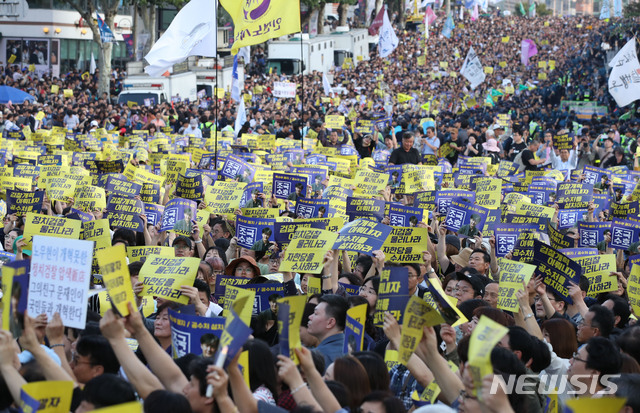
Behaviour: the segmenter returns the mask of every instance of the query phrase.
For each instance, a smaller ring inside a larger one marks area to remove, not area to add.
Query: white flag
[[[168,70],[175,64],[183,61],[189,56],[197,56],[216,57],[217,26],[216,21],[216,1],[206,0],[191,0],[178,13],[167,30],[155,44],[145,58],[149,64],[144,70],[151,76],[160,76]]]
[[[633,37],[616,55],[609,64],[612,69],[609,78],[608,85],[609,91],[616,101],[619,107],[623,107],[640,98],[640,64],[637,57],[635,39]]]
[[[250,64],[250,50],[251,46],[246,46],[241,48],[240,48],[237,54],[238,58],[243,57],[244,59],[244,64],[246,65]]]
[[[470,83],[470,86],[473,90],[485,80],[486,76],[484,72],[483,67],[477,55],[471,46],[462,66],[460,72]]]
[[[238,106],[237,116],[235,121],[234,130],[235,136],[237,137],[240,130],[244,124],[247,120],[244,99],[240,99],[240,102]]]
[[[90,68],[90,74],[95,74],[95,71],[97,67],[96,64],[95,58],[93,52],[91,53]]]
[[[378,50],[380,58],[384,58],[388,56],[398,47],[399,41],[391,24],[388,17],[387,10],[385,9],[382,26],[380,30],[379,37]]]
[[[333,91],[329,81],[326,75],[326,73],[323,73],[323,80],[322,78],[324,93],[326,96],[330,96]]]

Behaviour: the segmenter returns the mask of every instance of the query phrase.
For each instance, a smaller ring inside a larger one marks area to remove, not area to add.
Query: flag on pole
[[[460,73],[463,76],[470,82],[470,86],[473,90],[485,80],[486,76],[484,72],[483,67],[477,55],[471,46],[461,68]]]
[[[183,61],[190,56],[216,57],[217,35],[216,12],[215,1],[205,0],[191,0],[177,14],[169,27],[145,57],[150,66],[145,67],[145,72],[152,76],[160,76],[168,70],[175,64]]]
[[[447,18],[443,27],[442,34],[445,37],[449,39],[451,38],[454,25],[452,14],[450,13],[447,17]]]
[[[240,99],[240,103],[239,101],[237,116],[235,121],[234,130],[235,136],[237,137],[241,128],[247,120],[244,99]]]
[[[329,81],[326,75],[326,73],[323,73],[323,80],[322,78],[324,93],[326,96],[330,96],[333,91]]]
[[[239,83],[238,68],[238,59],[239,53],[234,58],[232,70],[232,82],[231,95],[232,99],[238,102],[241,100]]]
[[[529,64],[529,59],[538,53],[537,47],[533,40],[529,39],[524,39],[521,43],[521,63],[526,66]]]
[[[369,31],[369,35],[374,36],[378,34],[381,27],[382,27],[385,11],[386,13],[386,8],[383,6],[375,17],[371,25],[368,30]]]
[[[245,65],[250,63],[250,46],[247,46],[240,49],[237,54],[238,58],[243,57]]]
[[[115,38],[112,32],[108,26],[96,11],[97,21],[98,19],[98,25],[101,41],[103,43],[116,42]]]
[[[97,67],[96,64],[95,58],[93,52],[91,52],[90,68],[89,71],[91,75],[95,74],[95,71]]]
[[[395,50],[399,43],[398,37],[397,37],[393,28],[389,20],[385,7],[383,19],[383,24],[380,30],[378,47],[379,57],[384,58],[388,56]]]
[[[616,55],[609,64],[612,69],[609,77],[608,84],[609,93],[613,96],[619,107],[623,107],[640,98],[640,64],[637,57],[635,38],[632,38]]]
[[[425,13],[425,24],[426,24],[430,25],[434,23],[437,17],[433,10],[432,10],[430,6],[427,6]]]
[[[533,1],[530,3],[529,10],[529,17],[531,18],[535,18],[536,16],[536,6],[534,2]]]
[[[478,19],[479,15],[478,4],[476,3],[473,8],[473,13],[472,11],[471,19],[472,21],[476,21]]]
[[[609,19],[610,17],[610,1],[608,0],[603,0],[599,18],[600,20]]]
[[[300,1],[280,0],[241,1],[237,0],[220,0],[221,4],[230,15],[234,23],[234,40],[231,51],[234,56],[238,51],[242,47],[263,43],[270,39],[301,31],[300,16]],[[216,2],[209,0],[212,5]]]
[[[520,2],[519,6],[520,12],[522,15],[522,16],[526,17],[526,14],[524,6],[522,2]]]
[[[617,18],[621,18],[622,16],[622,0],[614,0],[613,4],[614,12],[614,17]]]

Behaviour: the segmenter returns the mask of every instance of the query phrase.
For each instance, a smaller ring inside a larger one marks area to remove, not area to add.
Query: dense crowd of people
[[[530,185],[556,186],[562,182],[585,183],[585,166],[600,173],[589,204],[571,226],[562,225],[555,191],[537,204],[555,208],[539,239],[556,230],[573,242],[567,251],[579,248],[579,224],[638,218],[638,115],[635,104],[620,109],[607,91],[607,50],[619,50],[637,32],[638,22],[621,19],[602,21],[589,16],[520,18],[491,14],[458,21],[450,39],[441,35],[444,19],[441,12],[429,32],[398,30],[399,46],[389,58],[380,59],[374,51],[369,59],[334,69],[329,94],[323,86],[322,72],[290,77],[299,87],[297,99],[274,99],[272,84],[285,78],[276,72],[249,70],[241,95],[246,97],[246,122],[236,126],[239,105],[227,94],[222,100],[209,96],[194,102],[169,102],[149,107],[114,104],[125,72],[113,71],[109,96],[97,95],[97,76],[71,72],[56,78],[37,78],[16,65],[3,68],[0,83],[25,90],[36,98],[34,103],[0,105],[4,178],[12,175],[18,162],[28,162],[18,141],[25,141],[41,155],[93,152],[95,160],[121,160],[124,166],[166,177],[167,171],[154,153],[191,155],[196,147],[216,154],[210,169],[219,171],[230,154],[246,156],[257,169],[290,172],[322,155],[331,175],[324,180],[309,179],[307,198],[330,199],[333,209],[346,202],[333,196],[335,185],[352,192],[357,171],[365,169],[388,174],[388,185],[373,198],[388,204],[423,208],[424,219],[407,221],[406,226],[428,229],[420,263],[395,262],[378,249],[367,254],[327,248],[321,275],[280,271],[286,247],[269,240],[275,228],[267,228],[252,248],[240,247],[233,214],[210,214],[201,228],[194,224],[190,237],[162,230],[144,215],[142,232],[111,226],[111,245],[173,247],[175,256],[200,258],[196,281],[180,288],[199,317],[229,316],[214,296],[222,276],[245,277],[258,286],[280,273],[284,296],[308,295],[299,331],[302,347],[294,349],[297,362],[279,350],[278,297],[270,297],[270,308],[251,317],[252,338],[242,347],[248,352],[248,367],[241,371],[238,353],[225,369],[213,363],[220,341],[213,337],[202,338],[202,352],[172,359],[172,331],[168,312],[181,306],[169,300],[143,296],[144,284],[138,277],[145,260],[128,263],[135,299],[124,318],[92,296],[85,329],[65,327],[59,315],[24,314],[18,329],[0,331],[0,411],[17,411],[24,383],[43,381],[72,381],[71,411],[82,412],[142,400],[144,412],[407,412],[551,412],[550,403],[565,407],[575,398],[621,396],[627,412],[640,412],[640,326],[636,325],[640,305],[627,289],[640,287],[631,275],[640,240],[637,232],[627,250],[611,247],[611,230],[589,254],[616,256],[611,275],[618,287],[597,295],[588,293],[593,280],[583,274],[563,295],[546,283],[540,271],[516,291],[519,311],[498,309],[502,271],[492,228],[477,229],[479,215],[457,231],[448,230],[436,204],[417,202],[426,190],[473,189],[461,177],[465,169],[502,180],[497,223],[510,224],[514,213],[513,194],[525,199]],[[424,327],[408,362],[402,363],[390,356],[408,345],[403,341],[405,329],[389,311],[378,324],[374,320],[384,268],[406,268],[408,294],[432,302],[437,299],[432,286],[438,284],[465,321]],[[471,361],[475,327],[488,319],[508,329],[489,354],[492,373],[476,381]],[[4,250],[16,260],[30,259],[25,238],[26,216],[6,213],[0,236]],[[256,191],[246,206],[279,208],[278,215],[297,223],[295,203],[304,197],[302,186],[285,201],[266,191]],[[366,303],[365,345],[350,352],[343,351],[348,309]],[[470,46],[484,65],[487,79],[474,90],[459,72]],[[51,201],[46,195],[38,212],[52,216],[78,216],[73,197]],[[400,193],[401,174],[415,169],[435,171],[421,191]],[[302,149],[305,157],[270,165],[270,152]],[[532,39],[539,50],[525,66],[521,61],[521,40]],[[533,392],[506,391],[503,385],[513,378],[525,378]],[[276,136],[272,147],[249,147],[248,138],[263,135]],[[165,181],[159,203],[166,205],[174,196],[175,182]],[[93,221],[110,217],[110,210],[98,208],[83,211]],[[257,47],[247,65],[264,68],[264,50]],[[345,126],[328,128],[324,119],[332,115],[345,116]],[[310,279],[320,278],[321,293],[309,294]],[[324,209],[320,216],[341,217],[347,225],[349,216]],[[337,169],[341,153],[351,162],[346,172]],[[205,175],[211,171],[191,159],[189,166]],[[46,139],[64,130],[64,144]],[[626,204],[626,216],[614,216],[615,207]],[[517,248],[499,256],[519,260]],[[100,277],[93,277],[91,289],[101,289]],[[47,188],[33,178],[32,191]],[[73,89],[73,97],[63,97],[63,89]],[[245,214],[238,201],[234,215]],[[84,167],[80,156],[73,167]],[[207,209],[201,196],[198,209]],[[391,225],[387,215],[379,223]]]

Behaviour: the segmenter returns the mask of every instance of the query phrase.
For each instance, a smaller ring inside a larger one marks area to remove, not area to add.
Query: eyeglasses
[[[235,270],[235,272],[246,273],[246,274],[254,272],[252,267],[236,267]]]
[[[579,354],[578,352],[574,352],[572,356],[572,359],[576,361],[580,361],[582,362],[587,363],[587,360],[579,358]]]
[[[370,287],[361,286],[358,290],[359,293],[365,292],[365,293],[373,295],[377,295],[377,291]]]
[[[190,250],[190,248],[186,245],[174,245],[174,249],[179,251],[183,251]]]
[[[578,329],[579,328],[585,328],[583,327],[595,328],[591,325],[589,325],[584,322],[584,320],[583,320],[581,321],[577,324]]]

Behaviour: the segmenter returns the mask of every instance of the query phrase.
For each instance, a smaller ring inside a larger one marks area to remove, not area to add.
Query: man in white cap
[[[191,135],[198,138],[202,137],[202,132],[199,128],[198,125],[198,121],[196,118],[192,118],[189,125],[184,131],[184,135],[188,135],[187,136]]]

